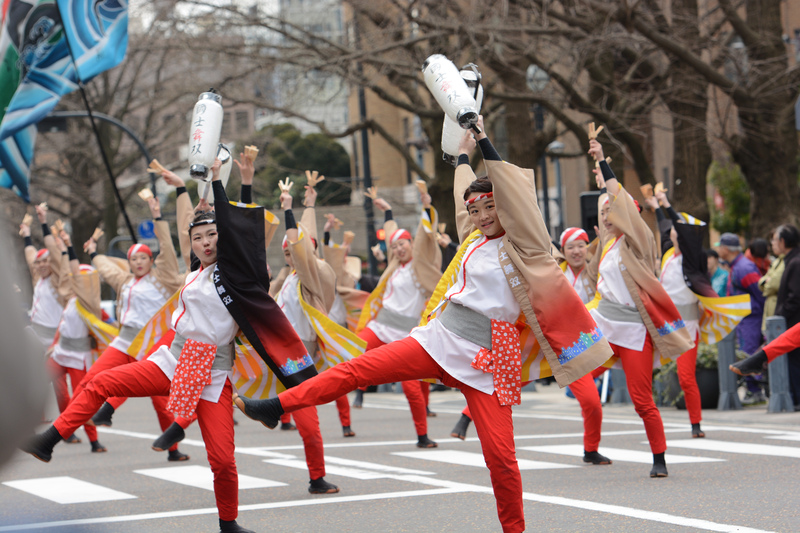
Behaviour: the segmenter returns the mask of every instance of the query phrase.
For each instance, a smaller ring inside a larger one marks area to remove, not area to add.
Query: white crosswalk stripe
[[[171,482],[212,491],[214,490],[213,483],[213,474],[210,468],[197,465],[191,465],[189,466],[182,466],[135,470],[135,473]],[[239,490],[262,488],[270,488],[282,486],[286,486],[285,483],[250,476],[238,473],[239,486]]]
[[[775,445],[732,442],[709,439],[693,439],[689,440],[682,440],[668,441],[666,445],[673,447],[709,451],[742,454],[761,455],[775,457],[779,457],[800,458],[800,447],[779,446]]]
[[[136,499],[136,496],[118,491],[99,485],[91,483],[67,476],[8,481],[2,484],[60,504],[71,504],[131,499]]]
[[[653,456],[651,452],[646,451],[601,447],[598,451],[603,455],[614,461],[648,464],[653,464]],[[582,445],[572,444],[567,445],[527,446],[518,449],[529,451],[539,452],[577,457],[583,457],[584,450]],[[667,464],[695,463],[712,462],[721,462],[725,459],[679,455],[667,453],[665,459]]]
[[[465,466],[470,466],[486,468],[486,464],[482,453],[467,452],[452,450],[427,450],[423,451],[401,452],[395,452],[391,455],[395,455],[425,460]],[[520,470],[532,470],[553,469],[574,468],[577,466],[573,465],[527,460],[518,458],[518,462]]]

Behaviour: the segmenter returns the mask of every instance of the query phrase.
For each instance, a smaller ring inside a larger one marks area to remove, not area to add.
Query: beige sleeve
[[[303,236],[296,242],[289,241],[289,250],[299,279],[305,293],[310,296],[309,303],[317,307],[324,306],[324,293],[320,270],[320,264],[325,264],[319,262],[315,254],[313,244],[309,237],[309,233],[302,223],[298,227],[302,230]],[[320,309],[326,312],[330,309]]]
[[[176,214],[180,253],[188,271],[191,267],[191,244],[189,236],[189,226],[194,217],[194,210],[191,201],[190,195],[186,192],[177,196],[176,201]]]
[[[319,247],[319,243],[316,219],[315,208],[305,208],[299,223],[304,228],[304,232],[318,243],[317,249]],[[314,253],[314,247],[312,242],[312,253]],[[318,251],[315,255],[320,253]]]
[[[102,317],[99,274],[96,272],[73,274],[70,277],[73,290],[81,305],[98,318]]]
[[[57,244],[54,236],[51,234],[44,237],[44,243],[49,253],[49,257],[48,258],[52,272],[50,278],[53,288],[58,292],[60,289],[62,282],[62,253]],[[64,306],[67,300],[63,300],[59,293],[59,301]],[[70,272],[67,268],[66,273]]]
[[[535,180],[533,171],[529,169],[523,169],[507,162],[495,161],[486,161],[488,175],[493,185],[493,190],[497,214],[503,227],[516,247],[529,253],[533,251],[550,255],[551,241],[538,205],[535,187]]]
[[[173,293],[181,288],[183,280],[180,275],[178,262],[175,250],[170,233],[168,222],[163,220],[154,221],[154,230],[159,243],[160,252],[154,263],[154,275],[159,282],[166,288],[169,293]]]
[[[625,235],[627,244],[637,258],[650,262],[654,265],[659,264],[655,239],[650,228],[642,218],[634,203],[633,199],[620,184],[620,193],[615,197],[609,194],[610,202],[609,221]],[[653,266],[654,271],[659,267]]]
[[[436,286],[436,284],[441,277],[441,269],[442,257],[441,248],[436,240],[435,229],[438,223],[438,214],[435,209],[431,206],[431,227],[433,231],[427,232],[424,226],[424,220],[422,217],[413,240],[413,256],[414,260],[413,265],[418,280],[427,292],[432,293]]]
[[[331,266],[336,276],[337,280],[342,280],[344,276],[344,265],[346,249],[343,247],[324,246],[323,244],[322,249],[323,260]]]
[[[391,251],[391,247],[389,244],[389,240],[391,236],[398,228],[397,222],[393,219],[384,222],[384,226],[383,227],[385,236],[386,250],[386,256],[387,266],[392,260],[393,256]]]
[[[98,254],[93,258],[92,263],[99,273],[102,279],[118,293],[122,287],[133,275],[130,271],[122,269],[114,260],[102,254]]]
[[[71,265],[68,255],[64,254],[60,254],[59,259],[59,271],[57,291],[59,302],[64,306],[74,294],[73,287],[71,281]]]
[[[476,228],[470,220],[467,208],[464,204],[463,195],[467,188],[476,178],[475,174],[470,165],[462,164],[457,166],[455,171],[453,191],[454,195],[456,224],[459,241],[463,242]]]

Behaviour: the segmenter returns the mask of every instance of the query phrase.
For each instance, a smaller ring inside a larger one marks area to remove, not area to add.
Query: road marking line
[[[398,467],[376,463],[354,460],[329,456],[325,456],[325,460],[326,464],[331,464],[364,468],[386,473],[412,475],[435,475],[435,473],[421,470],[417,470]]]
[[[12,531],[35,530],[60,527],[131,522],[160,519],[171,519],[183,517],[206,515],[214,515],[218,514],[218,508],[212,508],[194,509],[133,515],[110,516],[104,517],[23,524],[4,526],[0,526],[0,532]],[[451,494],[465,491],[460,489],[448,488],[432,489],[336,497],[327,497],[323,499],[314,499],[246,505],[239,506],[239,512],[321,505],[414,497]]]
[[[423,451],[403,452],[394,452],[392,455],[459,465],[486,468],[486,464],[482,453],[477,453],[452,450],[427,450]],[[575,468],[577,467],[574,465],[519,459],[517,460],[520,470],[533,470]]]
[[[211,491],[214,491],[213,480],[213,474],[210,468],[197,465],[192,465],[188,466],[181,466],[150,469],[133,470],[135,473],[171,482]],[[286,483],[244,475],[240,473],[238,475],[238,486],[239,490],[253,489],[258,488],[270,488],[288,485]]]
[[[646,464],[653,464],[653,458],[652,453],[643,451],[624,449],[602,447],[599,451],[602,455],[606,456],[614,461],[627,462]],[[519,448],[522,450],[547,453],[564,455],[576,457],[583,457],[584,453],[583,445],[573,444],[567,444],[565,445],[529,446]],[[665,459],[668,464],[694,463],[711,462],[724,462],[724,459],[669,454],[665,454]]]
[[[800,458],[800,448],[794,447],[736,442],[730,442],[708,439],[693,439],[687,440],[668,441],[667,446],[707,451],[711,451],[744,454],[761,455],[776,457]]]
[[[66,476],[56,477],[31,479],[2,482],[5,485],[60,504],[72,504],[131,499],[137,499],[135,496],[74,478]]]

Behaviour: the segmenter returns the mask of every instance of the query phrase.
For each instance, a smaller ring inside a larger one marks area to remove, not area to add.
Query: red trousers
[[[666,441],[662,419],[653,399],[652,393],[653,347],[652,340],[648,332],[642,351],[631,350],[609,343],[615,355],[619,356],[625,373],[628,390],[636,411],[644,423],[645,429],[652,453],[656,454],[663,453],[666,449]]]
[[[137,364],[123,364],[100,373],[86,383],[82,393],[76,397],[53,424],[61,436],[68,436],[95,414],[107,398],[116,396],[125,397],[169,396],[170,381],[157,365],[149,361],[143,361]],[[234,431],[232,409],[232,385],[227,379],[217,403],[200,399],[196,412],[207,454],[209,464],[214,475],[214,491],[220,519],[235,520],[238,514],[238,477],[234,454]]]
[[[695,346],[677,358],[677,373],[681,389],[684,393],[685,403],[689,416],[691,424],[699,424],[702,419],[702,405],[700,393],[697,383],[696,376],[696,366],[699,338],[699,332],[695,339]]]
[[[764,347],[763,350],[767,356],[768,361],[771,362],[776,358],[783,354],[788,353],[800,347],[800,323],[794,326],[793,326]]]
[[[90,380],[103,371],[123,365],[137,362],[136,359],[123,352],[112,347],[108,347],[101,355],[99,359],[92,365],[85,376],[73,391],[73,397],[78,396]],[[151,398],[162,431],[164,431],[170,426],[174,419],[171,413],[166,410],[167,401],[167,397],[163,395],[158,395]],[[151,349],[150,354],[163,344],[169,345],[174,337],[174,332],[170,331]],[[109,398],[109,402],[116,410],[126,399],[124,396],[119,398]],[[170,449],[177,449],[177,446]],[[168,397],[168,390],[166,394]]]
[[[464,395],[473,417],[485,460],[489,470],[497,505],[498,515],[504,532],[520,532],[525,530],[521,477],[516,458],[511,406],[504,406],[499,403],[496,394],[488,395],[470,387],[457,380],[444,371],[413,338],[409,337],[367,352],[359,357],[336,366],[286,391],[279,396],[282,407],[287,412],[330,402],[359,387],[377,384],[409,381],[428,378],[440,379],[446,386],[459,388]]]
[[[75,391],[78,385],[87,373],[85,369],[77,369],[69,367],[64,367],[51,358],[48,358],[46,365],[51,376],[54,390],[59,410],[59,412],[63,412],[67,407],[72,397],[67,386],[66,376],[69,376],[72,389]],[[84,425],[84,429],[90,442],[94,442],[98,440],[97,431],[96,427],[91,425]]]
[[[403,390],[408,401],[416,432],[418,436],[427,434],[427,404],[429,384],[416,380],[406,380],[401,383]],[[357,336],[368,343],[366,350],[369,351],[385,345],[369,328],[364,328]],[[366,385],[374,385],[378,383],[370,383]]]
[[[569,386],[579,403],[581,407],[584,424],[584,450],[590,452],[598,450],[601,436],[602,416],[602,405],[600,401],[600,397],[596,387],[591,372],[570,384]],[[473,419],[468,406],[461,412],[470,419]],[[526,382],[522,384],[523,387],[531,382]]]

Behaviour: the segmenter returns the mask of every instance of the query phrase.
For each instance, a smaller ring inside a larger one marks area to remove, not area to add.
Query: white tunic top
[[[347,310],[341,297],[337,291],[334,302],[328,315],[331,320],[340,325],[347,328]]]
[[[120,290],[121,297],[120,302],[119,321],[121,326],[127,326],[140,330],[166,302],[167,298],[155,283],[156,279],[152,272],[139,278],[133,278],[126,282]],[[126,353],[130,347],[131,341],[116,337],[109,346]]]
[[[620,267],[620,249],[617,240],[600,262],[597,289],[603,299],[635,308],[635,303],[624,281]],[[639,351],[643,349],[647,333],[646,326],[642,323],[620,322],[608,319],[599,313],[597,309],[592,309],[590,312],[601,331],[610,343],[629,349]]]
[[[63,311],[58,329],[59,335],[63,337],[76,339],[89,337],[89,330],[79,313],[76,306],[77,298],[73,296],[68,302]],[[76,351],[64,348],[60,343],[56,343],[51,356],[53,360],[61,366],[71,368],[82,370],[87,368],[90,363],[91,355],[91,350],[85,351]]]
[[[178,300],[178,307],[171,317],[172,327],[182,337],[205,343],[223,346],[232,342],[239,328],[222,302],[213,280],[214,264],[188,275]],[[199,398],[213,402],[218,401],[226,380],[231,375],[229,370],[211,369],[212,384],[205,386]],[[167,377],[172,380],[178,362],[166,346],[162,346],[147,359],[157,364]]]
[[[276,301],[283,311],[294,328],[301,340],[308,342],[314,342],[317,338],[316,334],[312,326],[304,312],[299,297],[298,291],[299,277],[294,270],[285,280],[277,296]]]
[[[420,317],[427,303],[418,287],[413,274],[412,260],[398,266],[387,281],[382,301],[383,308],[406,317]],[[379,323],[374,320],[367,325],[383,343],[393,342],[408,337],[408,332],[394,327]]]
[[[515,323],[521,312],[520,306],[509,287],[499,261],[499,248],[503,240],[498,237],[490,239],[483,235],[470,245],[465,252],[456,282],[446,293],[445,299],[476,311],[491,319]],[[493,375],[473,368],[471,363],[482,347],[462,338],[446,329],[439,320],[433,319],[426,326],[413,329],[411,335],[446,372],[460,381],[480,391],[490,395],[494,393]]]
[[[670,257],[665,263],[660,276],[660,282],[674,303],[679,306],[693,305],[697,305],[699,301],[697,297],[686,284],[683,274],[682,262],[683,256],[675,254]],[[687,330],[694,339],[699,331],[699,320],[684,320]]]
[[[569,264],[564,272],[564,273],[570,283],[575,291],[581,299],[584,304],[589,303],[590,297],[586,290],[586,288],[581,276],[586,267],[580,270],[576,273]]]
[[[58,300],[57,290],[53,287],[50,277],[39,279],[34,289],[32,310],[31,313],[31,322],[50,328],[56,328],[59,324],[63,309]]]

